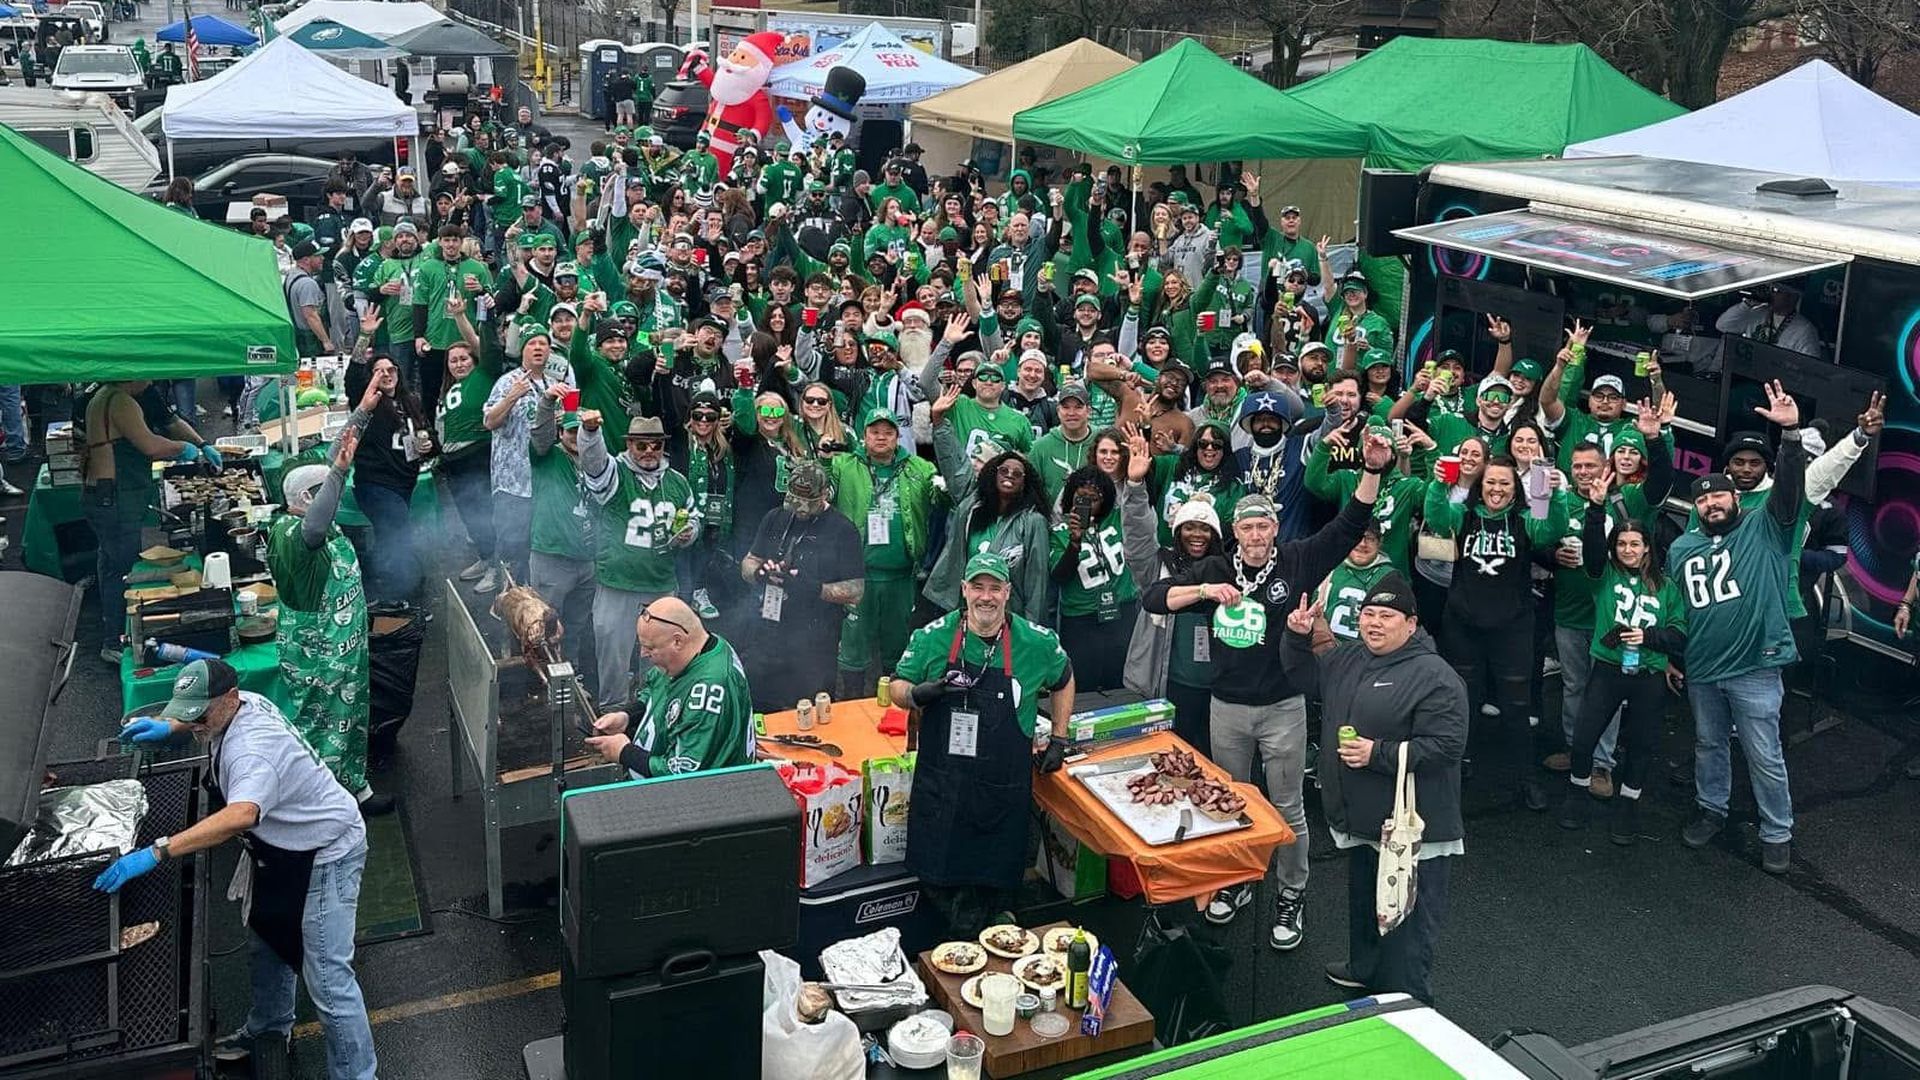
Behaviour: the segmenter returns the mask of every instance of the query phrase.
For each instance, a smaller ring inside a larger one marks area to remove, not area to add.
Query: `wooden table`
[[[955,1018],[955,1030],[967,1030],[986,1040],[985,1074],[996,1080],[1120,1050],[1149,1045],[1154,1037],[1154,1018],[1117,976],[1100,1035],[1089,1037],[1079,1033],[1081,1011],[1064,1005],[1064,987],[1057,1008],[1072,1024],[1066,1035],[1050,1039],[1034,1034],[1027,1020],[1016,1019],[1013,1031],[1007,1036],[986,1035],[982,1011],[963,1001],[960,990],[970,976],[943,973],[932,965],[928,951],[917,957],[920,972],[936,1005]],[[1011,973],[1012,962],[988,953],[988,965],[975,975],[993,972]],[[1058,922],[1028,929],[1037,935],[1070,923]]]

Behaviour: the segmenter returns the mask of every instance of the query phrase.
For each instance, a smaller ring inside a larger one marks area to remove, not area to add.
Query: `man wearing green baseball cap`
[[[168,859],[191,855],[245,835],[248,844],[242,869],[248,883],[247,923],[253,934],[251,1008],[244,1026],[215,1045],[222,1060],[244,1058],[261,1039],[278,1039],[284,1047],[293,1027],[297,980],[302,978],[321,1018],[330,1078],[374,1078],[377,1062],[363,998],[353,968],[356,910],[367,851],[367,834],[355,801],[269,699],[240,689],[234,667],[217,659],[188,662],[174,681],[171,698],[156,717],[136,717],[120,731],[121,741],[151,747],[189,735],[207,751],[214,803],[225,805],[176,835],[162,837],[115,860],[93,883],[100,892],[115,892]]]
[[[919,747],[910,811],[915,826],[908,835],[906,862],[956,935],[972,937],[989,922],[989,913],[1010,909],[1026,869],[1034,767],[1050,772],[1061,767],[1067,748],[1067,718],[1072,714],[1075,689],[1072,667],[1055,633],[1007,610],[1013,594],[1009,564],[998,552],[976,552],[965,564],[961,607],[915,632],[895,667],[890,690],[894,704],[919,710]],[[1050,694],[1050,734],[1037,763],[1034,753],[1038,697]]]
[[[851,452],[825,457],[833,481],[834,505],[863,535],[865,588],[859,605],[850,609],[841,631],[838,663],[842,697],[863,696],[849,691],[852,687],[869,687],[906,645],[915,601],[916,570],[929,548],[929,520],[935,495],[933,462],[901,450],[901,418],[885,406],[874,406],[865,417],[862,444]]]

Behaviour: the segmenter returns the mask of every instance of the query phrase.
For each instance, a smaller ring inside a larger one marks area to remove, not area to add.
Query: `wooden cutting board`
[[[982,1037],[986,1041],[985,1075],[1000,1080],[1044,1068],[1151,1043],[1154,1036],[1154,1018],[1117,977],[1101,1034],[1090,1038],[1079,1033],[1080,1011],[1064,1006],[1064,994],[1057,1009],[1066,1015],[1072,1025],[1068,1034],[1049,1040],[1033,1033],[1027,1020],[1016,1019],[1013,1032],[1006,1036],[987,1036],[982,1011],[963,1001],[959,988],[972,976],[942,973],[931,964],[929,951],[918,955],[918,968],[936,1005],[954,1017],[956,1030],[964,1029]],[[1011,972],[1012,962],[988,953],[988,962],[981,972]],[[1071,924],[1060,922],[1027,928],[1041,937],[1048,929]]]

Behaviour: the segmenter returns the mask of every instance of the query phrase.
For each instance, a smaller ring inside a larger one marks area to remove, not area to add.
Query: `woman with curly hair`
[[[960,600],[960,579],[966,562],[973,554],[991,550],[1005,557],[1012,572],[1013,598],[1010,609],[1042,627],[1051,621],[1047,591],[1050,527],[1040,477],[1021,453],[1008,449],[978,465],[966,452],[949,414],[962,393],[957,383],[947,387],[930,408],[936,459],[954,507],[948,519],[947,541],[929,577],[923,595],[943,611],[955,610]]]

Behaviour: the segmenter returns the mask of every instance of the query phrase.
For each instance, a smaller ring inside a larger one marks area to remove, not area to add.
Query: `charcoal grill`
[[[97,852],[0,870],[0,997],[0,1079],[188,1077],[209,1069],[205,950],[208,862],[200,855],[166,862],[110,897],[92,890],[91,882],[114,856]],[[0,627],[0,670],[9,674],[9,699],[27,706],[0,710],[0,857],[13,851],[34,819],[43,778],[50,771],[61,785],[83,785],[131,777],[141,781],[150,806],[137,835],[141,845],[182,830],[200,816],[202,758],[154,762],[132,755],[48,766],[46,713],[70,666],[80,592],[56,579],[25,573],[0,573],[0,595],[7,596],[9,617]],[[121,929],[151,921],[161,924],[153,938],[123,951],[120,946]]]

